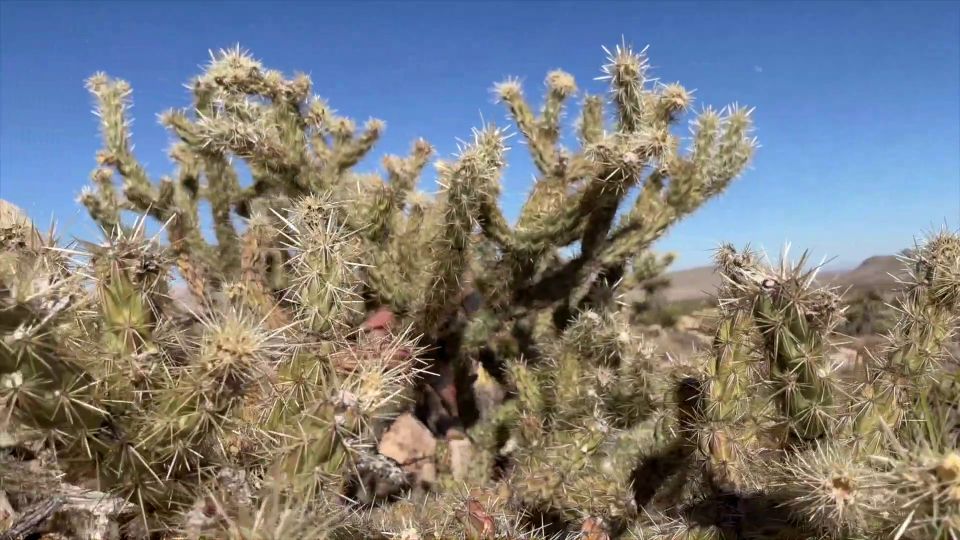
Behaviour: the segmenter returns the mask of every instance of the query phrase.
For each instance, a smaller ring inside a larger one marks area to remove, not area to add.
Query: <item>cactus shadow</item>
[[[686,477],[691,460],[692,448],[680,439],[644,458],[631,474],[633,495],[637,508],[647,507],[657,499],[663,497],[663,491],[672,485],[681,484]]]
[[[720,530],[724,538],[743,540],[758,540],[777,537],[786,540],[798,540],[821,537],[816,531],[796,520],[785,505],[787,499],[768,493],[739,494],[731,492],[718,492],[709,497],[699,500],[682,509],[681,514],[690,523],[702,526],[712,526]]]

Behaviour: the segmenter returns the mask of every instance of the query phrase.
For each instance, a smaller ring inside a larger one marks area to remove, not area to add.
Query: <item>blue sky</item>
[[[326,98],[335,109],[360,121],[373,116],[387,121],[387,132],[367,167],[374,168],[383,153],[405,153],[413,139],[425,136],[445,158],[482,118],[507,126],[506,110],[493,102],[490,86],[511,75],[524,80],[528,96],[539,99],[544,74],[557,67],[574,74],[582,90],[601,92],[602,46],[615,46],[622,38],[639,49],[647,45],[654,76],[696,90],[697,105],[723,106],[735,102],[753,107],[760,148],[751,168],[723,195],[674,228],[654,248],[678,252],[677,269],[705,264],[718,242],[750,243],[776,254],[784,243],[835,259],[830,266],[852,266],[869,255],[891,253],[912,245],[916,236],[943,225],[960,226],[960,3],[954,2],[623,2],[522,2],[266,3],[188,2],[62,3],[1,1],[0,6],[0,196],[24,208],[41,223],[54,217],[67,234],[90,238],[96,231],[75,198],[88,179],[99,144],[97,125],[83,81],[97,70],[131,82],[136,153],[154,177],[173,171],[165,153],[172,139],[156,120],[158,112],[191,103],[184,85],[208,61],[208,50],[240,44],[269,66],[290,73],[300,70],[312,75],[315,93]],[[513,218],[532,182],[532,165],[514,137],[504,180],[503,206]]]

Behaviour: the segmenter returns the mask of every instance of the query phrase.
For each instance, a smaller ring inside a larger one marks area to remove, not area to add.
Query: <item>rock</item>
[[[120,515],[133,513],[134,506],[121,499],[96,491],[88,490],[64,483],[59,494],[64,499],[64,503],[51,518],[48,531],[71,531],[81,538],[92,540],[119,540],[121,536],[118,521]]]
[[[119,523],[125,517],[129,518],[136,509],[133,505],[121,499],[93,490],[62,482],[60,474],[38,459],[26,462],[5,458],[0,460],[0,468],[3,468],[9,486],[16,486],[16,490],[8,489],[8,493],[19,514],[12,528],[34,534],[53,533],[68,533],[68,538],[82,538],[92,540],[116,540],[120,538]]]
[[[357,476],[349,491],[349,497],[364,505],[372,505],[382,501],[386,501],[395,496],[401,495],[405,488],[409,486],[410,476],[395,461],[381,454],[367,453],[361,453],[358,457],[356,464]]]
[[[410,413],[406,413],[399,416],[383,436],[378,445],[379,453],[396,461],[404,471],[413,479],[412,484],[427,488],[436,482],[436,470],[435,459],[437,442],[428,428]]]
[[[347,373],[353,372],[362,366],[381,366],[386,369],[393,369],[404,365],[412,359],[413,351],[405,345],[405,340],[392,333],[396,318],[389,309],[381,309],[368,316],[360,326],[361,331],[357,337],[357,341],[331,355],[331,360],[340,372]]]
[[[396,317],[389,309],[381,308],[373,313],[362,323],[361,328],[363,330],[386,335],[392,328],[395,324]]]

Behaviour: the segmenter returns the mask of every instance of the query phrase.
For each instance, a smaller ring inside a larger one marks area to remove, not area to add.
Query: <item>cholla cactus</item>
[[[514,79],[495,86],[531,154],[539,175],[514,224],[499,211],[500,179],[508,154],[504,129],[484,125],[451,161],[437,164],[440,192],[434,199],[415,191],[420,174],[433,155],[429,143],[416,141],[409,157],[385,157],[386,178],[354,171],[385,127],[373,119],[361,131],[311,94],[307,76],[283,77],[237,49],[221,52],[193,83],[193,111],[171,111],[161,117],[178,139],[171,152],[178,172],[154,183],[133,155],[127,115],[129,85],[98,74],[87,82],[97,100],[104,142],[91,188],[80,199],[104,230],[104,241],[66,248],[39,234],[21,218],[0,222],[0,398],[19,445],[31,445],[71,482],[93,483],[138,509],[122,528],[129,537],[222,538],[590,539],[639,538],[957,538],[960,534],[959,381],[945,363],[960,304],[960,239],[944,232],[917,249],[889,346],[859,385],[836,378],[829,356],[843,313],[834,290],[818,286],[806,262],[765,264],[751,251],[722,246],[715,261],[723,279],[713,344],[697,358],[665,363],[631,325],[620,298],[624,288],[650,282],[670,261],[647,250],[668,228],[723,191],[745,168],[755,148],[748,109],[705,110],[694,119],[691,149],[685,152],[672,127],[691,106],[691,95],[679,85],[651,85],[645,54],[623,46],[610,53],[603,77],[610,86],[610,97],[584,96],[573,151],[560,145],[564,107],[578,91],[571,74],[548,73],[542,108],[536,113]],[[441,439],[434,490],[411,489],[407,467],[376,452],[378,438],[397,412],[432,403],[420,416]],[[509,397],[471,419],[471,391],[479,363],[487,384],[503,384]],[[205,199],[212,209],[215,245],[201,235],[199,209]],[[254,182],[243,187],[232,164],[238,158],[249,166]],[[146,237],[146,219],[158,219],[169,241]],[[30,489],[56,491],[60,479],[43,476]],[[370,312],[400,321],[393,327],[368,325]],[[455,447],[473,451],[460,470],[452,466]],[[178,276],[194,297],[186,305],[174,293]],[[4,490],[23,479],[0,470]],[[120,218],[128,210],[141,215],[132,225]]]
[[[549,312],[559,332],[583,309],[607,309],[613,285],[634,265],[637,273],[664,268],[644,251],[671,226],[720,192],[742,171],[754,152],[749,111],[735,106],[720,113],[708,109],[695,119],[692,149],[685,153],[671,128],[692,105],[691,94],[679,85],[650,84],[646,55],[622,46],[611,52],[604,68],[616,121],[609,127],[604,120],[604,101],[598,96],[585,96],[579,123],[579,148],[571,152],[559,146],[564,105],[578,92],[573,76],[558,70],[549,74],[543,111],[535,115],[517,83],[511,79],[495,87],[527,142],[540,175],[514,226],[499,212],[499,177],[505,162],[504,130],[489,126],[477,131],[452,163],[438,163],[440,194],[428,203],[414,193],[418,176],[432,155],[430,144],[417,140],[409,157],[385,157],[386,178],[352,171],[371,149],[385,126],[372,119],[360,134],[351,120],[337,116],[321,99],[310,96],[311,84],[305,74],[286,79],[238,49],[220,52],[193,85],[193,111],[169,111],[161,119],[179,138],[170,155],[179,167],[175,175],[153,183],[132,153],[127,115],[131,92],[127,84],[98,73],[87,82],[97,101],[104,141],[92,188],[80,196],[94,218],[110,231],[124,209],[146,213],[167,223],[172,258],[192,291],[199,296],[239,284],[248,305],[281,321],[291,320],[291,248],[281,237],[265,235],[265,224],[291,220],[281,212],[290,198],[313,197],[338,205],[339,223],[357,232],[352,243],[364,267],[359,280],[348,287],[371,309],[387,307],[424,336],[438,362],[452,364],[461,398],[467,395],[468,354],[486,347],[503,363],[520,348],[530,355],[531,323]],[[208,246],[199,231],[198,203],[205,198],[211,205],[217,244]],[[462,300],[472,289],[479,292],[485,305],[466,329],[460,320]],[[244,159],[253,174],[253,185],[242,188],[230,160]],[[635,187],[640,189],[632,207],[615,220]],[[578,242],[580,254],[568,259],[559,253]],[[250,220],[246,232],[237,232],[237,217]],[[448,392],[448,411],[456,418],[458,406]],[[114,171],[123,179],[118,191],[112,181]],[[459,350],[466,332],[470,337],[466,351]]]
[[[516,224],[509,224],[499,209],[500,174],[506,162],[505,131],[490,125],[478,130],[453,161],[438,163],[440,194],[429,200],[415,192],[418,177],[434,153],[428,143],[417,140],[409,157],[385,157],[386,178],[354,171],[385,127],[373,119],[361,131],[312,94],[310,79],[267,70],[239,48],[218,53],[193,84],[192,110],[169,110],[160,119],[178,138],[170,152],[177,172],[154,181],[135,157],[129,125],[130,85],[98,73],[86,82],[96,101],[104,141],[92,185],[79,198],[106,233],[103,244],[85,244],[69,262],[58,251],[16,248],[8,281],[15,284],[4,368],[5,400],[17,423],[56,450],[59,464],[75,477],[95,476],[102,487],[138,505],[141,526],[169,529],[234,468],[271,481],[282,498],[308,514],[325,508],[353,473],[375,469],[371,443],[382,423],[398,410],[397,397],[409,394],[418,346],[430,347],[445,412],[455,419],[468,394],[473,355],[492,355],[496,367],[509,370],[527,394],[494,415],[495,431],[508,430],[522,469],[533,475],[556,454],[554,443],[578,450],[563,457],[562,478],[580,487],[570,493],[520,494],[510,500],[542,501],[541,510],[558,510],[570,518],[598,520],[589,530],[605,530],[607,520],[627,520],[637,512],[627,489],[636,444],[655,432],[665,439],[664,415],[652,416],[660,390],[649,376],[650,353],[615,312],[614,288],[632,265],[643,278],[663,267],[645,251],[667,228],[722,191],[743,170],[754,150],[749,112],[739,107],[702,113],[694,123],[693,147],[686,153],[671,128],[692,105],[691,95],[679,85],[651,85],[645,55],[623,46],[610,53],[605,69],[615,121],[607,126],[604,99],[586,95],[578,127],[579,149],[560,147],[563,108],[578,90],[571,74],[550,72],[543,111],[534,115],[514,80],[495,86],[531,151],[540,175]],[[387,308],[423,340],[356,332],[367,312]],[[227,514],[234,503],[211,494],[204,521],[193,514],[191,531],[252,529]],[[174,268],[195,299],[188,310],[170,298]],[[199,210],[205,200],[211,207],[216,244],[204,240]],[[160,221],[169,242],[145,238],[147,217]],[[254,182],[243,187],[231,162],[245,160]],[[496,433],[484,449],[486,457],[502,453]],[[131,226],[121,218],[129,210],[142,216]],[[576,243],[581,249],[573,258],[561,254]],[[22,275],[34,265],[47,275]],[[473,294],[483,305],[463,308]],[[640,188],[631,208],[627,195]],[[52,260],[46,271],[36,258]],[[478,479],[491,472],[478,465]]]

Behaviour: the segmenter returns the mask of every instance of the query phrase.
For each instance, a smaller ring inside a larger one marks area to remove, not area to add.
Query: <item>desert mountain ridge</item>
[[[825,270],[817,274],[817,282],[838,287],[842,290],[854,291],[871,289],[889,291],[897,287],[897,276],[902,276],[905,270],[904,262],[896,255],[878,255],[867,258],[854,268],[847,270]],[[714,294],[720,283],[720,277],[711,265],[665,273],[671,284],[664,291],[665,299],[669,302],[684,302],[710,299]]]

